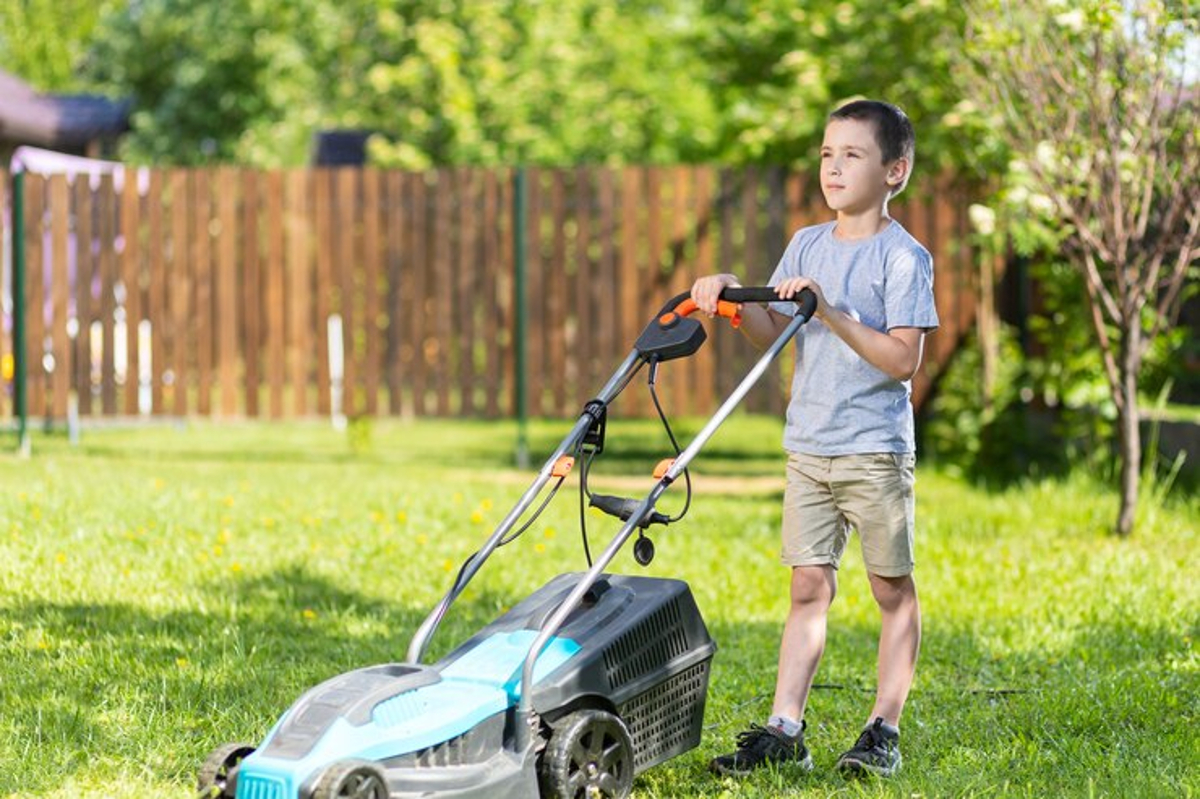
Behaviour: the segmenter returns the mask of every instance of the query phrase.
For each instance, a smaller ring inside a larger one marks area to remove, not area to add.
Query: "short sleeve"
[[[902,249],[888,262],[885,281],[885,309],[888,329],[903,327],[921,328],[927,332],[935,330],[939,325],[933,288],[933,264],[931,254],[921,246]]]

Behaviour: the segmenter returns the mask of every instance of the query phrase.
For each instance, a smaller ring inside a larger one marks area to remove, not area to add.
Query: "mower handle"
[[[761,287],[731,287],[723,289],[719,297],[717,315],[731,320],[732,326],[739,327],[741,320],[740,312],[742,303],[751,302],[762,303],[794,301],[798,306],[797,315],[802,316],[807,320],[816,311],[816,295],[810,289],[804,289],[794,297],[786,300],[779,297],[774,287],[763,286]],[[665,304],[658,317],[661,323],[669,324],[673,318],[691,316],[698,308],[688,291],[674,297]]]

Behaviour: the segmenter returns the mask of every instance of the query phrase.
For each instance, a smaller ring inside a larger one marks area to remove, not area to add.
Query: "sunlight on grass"
[[[506,422],[377,423],[352,442],[323,425],[213,425],[85,433],[81,447],[39,437],[32,461],[0,455],[0,702],[0,795],[64,797],[189,797],[196,767],[210,748],[227,740],[258,741],[301,691],[348,668],[403,658],[410,637],[462,563],[500,521],[532,477],[512,468],[515,426]],[[1116,496],[1082,476],[988,493],[933,471],[919,471],[918,583],[926,616],[922,658],[905,722],[905,772],[891,785],[846,783],[831,770],[871,707],[877,617],[855,544],[850,545],[808,719],[817,772],[805,778],[776,772],[735,784],[710,778],[704,764],[769,709],[777,641],[786,603],[786,573],[777,561],[782,459],[776,420],[738,417],[696,463],[697,494],[687,521],[655,535],[659,555],[646,573],[688,580],[718,645],[701,748],[645,774],[634,786],[638,797],[714,796],[969,795],[1183,796],[1197,793],[1200,593],[1195,567],[1200,501],[1180,494],[1167,499],[1128,542],[1107,535]],[[436,658],[554,575],[583,567],[574,475],[541,521],[481,572],[433,642]],[[593,479],[632,494],[650,489],[653,464],[671,453],[658,427],[640,422],[610,426],[609,446]],[[538,422],[529,431],[535,455],[545,456],[565,430],[564,423]],[[616,530],[608,518],[587,514],[593,552]],[[674,509],[683,503],[677,486],[662,501]],[[642,572],[625,551],[616,568]],[[676,428],[686,438],[700,423],[684,419]]]

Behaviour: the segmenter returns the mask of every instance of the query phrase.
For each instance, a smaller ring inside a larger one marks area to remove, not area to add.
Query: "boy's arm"
[[[781,283],[777,288],[781,298],[788,299],[806,288],[813,291],[818,301],[814,315],[866,361],[894,379],[902,381],[911,379],[916,373],[921,361],[925,331],[915,327],[895,327],[885,333],[878,331],[856,320],[849,315],[827,303],[819,286],[808,278],[792,278]]]

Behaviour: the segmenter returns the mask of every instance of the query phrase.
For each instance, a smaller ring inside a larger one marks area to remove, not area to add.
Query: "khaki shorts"
[[[885,577],[899,577],[911,573],[914,567],[914,456],[910,454],[871,454],[824,457],[792,453],[789,457],[783,512],[781,561],[788,566],[828,565],[838,568],[851,528],[857,529],[861,541],[863,560],[868,572]]]

